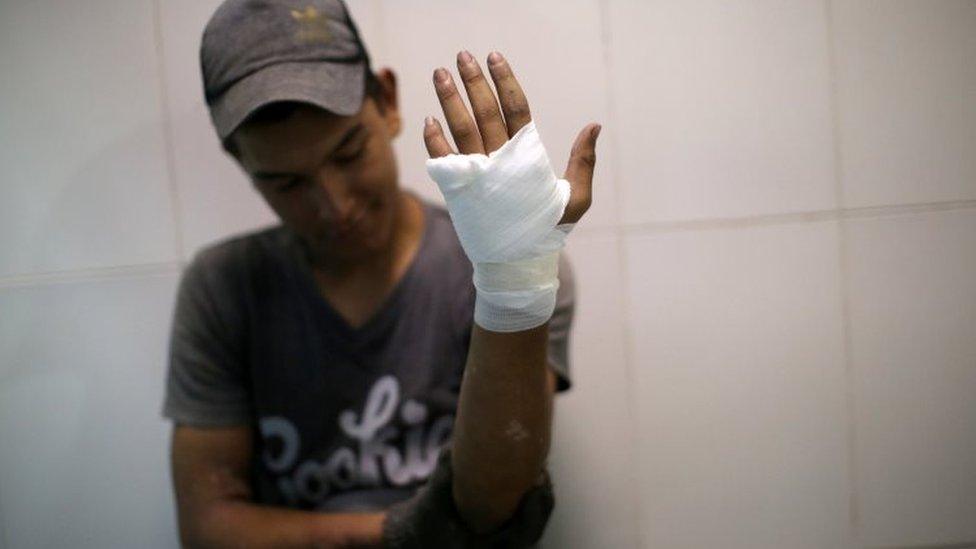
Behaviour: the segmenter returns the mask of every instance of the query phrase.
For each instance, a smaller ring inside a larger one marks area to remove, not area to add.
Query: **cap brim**
[[[358,113],[362,106],[365,74],[364,63],[289,62],[272,65],[247,76],[236,83],[211,105],[210,112],[213,123],[221,140],[225,139],[251,114],[263,105],[279,101],[296,101],[309,103],[343,116],[349,116]]]

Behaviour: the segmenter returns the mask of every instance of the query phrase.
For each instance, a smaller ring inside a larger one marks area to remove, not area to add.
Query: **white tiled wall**
[[[178,272],[173,268],[170,272],[69,281],[5,288],[0,293],[0,446],[0,509],[4,539],[9,549],[61,547],[172,547],[176,545],[175,516],[171,501],[168,462],[168,427],[158,413],[164,378],[166,334]]]
[[[621,220],[628,224],[689,219],[718,218],[827,209],[835,207],[829,99],[829,76],[823,3],[806,0],[740,1],[709,0],[646,2],[621,0],[608,2],[615,126],[619,134],[619,169],[622,200]]]
[[[840,0],[833,2],[833,38],[837,61],[836,86],[842,165],[845,176],[844,204],[850,207],[976,199],[976,13],[976,3],[968,0]]]
[[[640,491],[642,510],[639,526],[646,547],[689,548],[842,547],[847,539],[849,487],[846,471],[845,389],[836,221],[626,236],[630,307],[628,323],[634,333],[632,367],[635,373],[638,442],[636,458],[641,467]]]
[[[172,261],[176,257],[173,212],[166,161],[152,4],[146,1],[108,0],[93,2],[43,1],[7,1],[0,3],[0,215],[0,277],[111,266]]]
[[[956,542],[976,539],[976,402],[976,228],[976,209],[936,211],[851,220],[848,253],[853,367],[856,373],[858,481],[865,543],[876,546]]]
[[[576,132],[591,121],[602,122],[593,208],[569,240],[580,296],[570,349],[575,387],[557,400],[552,466],[559,501],[543,543],[546,548],[633,547],[865,548],[976,544],[976,106],[976,2],[964,0],[831,0],[655,1],[619,0],[428,2],[349,0],[375,64],[396,71],[404,125],[396,144],[402,184],[440,201],[423,167],[421,121],[428,113],[443,118],[429,80],[435,66],[454,68],[456,51],[466,47],[482,61],[493,48],[507,54],[522,82],[557,172],[563,169]],[[97,0],[81,2],[0,1],[0,321],[0,547],[176,547],[167,457],[168,427],[158,416],[173,295],[183,261],[207,241],[275,221],[239,169],[220,151],[203,103],[197,53],[200,31],[219,0]]]

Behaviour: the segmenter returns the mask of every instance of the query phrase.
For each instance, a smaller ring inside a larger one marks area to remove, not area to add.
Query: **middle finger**
[[[494,93],[477,62],[466,49],[457,55],[457,63],[460,76],[464,83],[485,149],[485,155],[500,148],[508,139],[507,129]]]

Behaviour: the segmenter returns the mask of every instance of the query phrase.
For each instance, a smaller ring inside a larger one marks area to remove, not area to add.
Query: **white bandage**
[[[477,291],[474,318],[477,324],[490,331],[507,332],[526,330],[544,324],[553,314],[558,286],[558,255],[575,223],[558,224],[569,201],[570,183],[555,176],[534,122],[530,121],[497,150],[488,154],[454,154],[426,160],[427,171],[440,188],[461,244],[474,268],[473,282]]]

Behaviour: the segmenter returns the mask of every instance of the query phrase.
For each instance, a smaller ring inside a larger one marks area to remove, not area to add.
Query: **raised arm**
[[[554,379],[547,365],[547,331],[557,285],[557,258],[565,237],[590,206],[596,140],[600,125],[588,124],[577,136],[564,178],[557,181],[533,123],[528,102],[508,62],[495,52],[487,61],[501,106],[477,62],[466,51],[458,54],[458,70],[465,85],[474,117],[469,113],[449,72],[440,68],[434,75],[434,86],[461,158],[452,150],[438,121],[430,118],[423,134],[431,159],[427,161],[428,170],[442,190],[460,239],[474,266],[477,295],[475,319],[453,438],[454,499],[463,518],[476,532],[489,532],[503,523],[516,510],[520,499],[542,476],[550,444]]]
[[[176,425],[173,430],[171,448],[171,465],[177,505],[180,537],[183,546],[189,548],[354,548],[381,547],[381,528],[385,513],[321,513],[263,506],[253,502],[248,473],[252,456],[252,436],[250,427],[212,428],[198,428]]]

